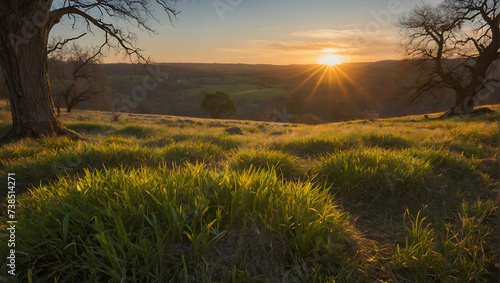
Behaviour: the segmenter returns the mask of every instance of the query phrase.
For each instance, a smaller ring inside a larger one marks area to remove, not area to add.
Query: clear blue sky
[[[337,55],[347,62],[384,60],[401,58],[397,50],[399,41],[398,32],[394,25],[400,14],[411,7],[416,1],[404,0],[311,0],[307,1],[291,0],[193,0],[177,3],[176,8],[182,12],[170,23],[165,13],[159,10],[155,13],[161,24],[154,21],[149,22],[158,33],[150,35],[130,27],[138,36],[138,46],[156,62],[194,62],[290,64],[306,64],[317,63],[319,58],[331,54]],[[78,33],[70,29],[69,21],[63,21],[60,25],[56,26],[51,35],[67,35]],[[96,32],[96,36],[88,35],[80,44],[98,44],[103,36]],[[105,61],[113,62],[121,60],[111,51]],[[119,26],[126,26],[123,22]]]

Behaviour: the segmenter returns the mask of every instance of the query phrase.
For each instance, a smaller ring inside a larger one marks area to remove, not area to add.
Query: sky
[[[154,12],[160,23],[153,20],[148,21],[157,34],[149,34],[122,22],[117,24],[137,34],[137,46],[155,62],[228,63],[266,64],[286,65],[291,64],[317,64],[326,56],[333,56],[343,62],[371,62],[391,59],[395,60],[402,59],[399,46],[400,41],[399,32],[395,25],[400,15],[411,8],[417,1],[407,0],[246,0],[192,0],[178,2],[175,7],[181,13],[170,22],[166,13],[159,9]],[[72,30],[70,21],[64,20],[51,31],[51,36],[74,36],[86,28],[77,26],[77,30]],[[79,44],[84,45],[97,45],[103,41],[102,35],[96,31],[95,35],[87,34]],[[127,62],[122,56],[109,52],[103,62]]]

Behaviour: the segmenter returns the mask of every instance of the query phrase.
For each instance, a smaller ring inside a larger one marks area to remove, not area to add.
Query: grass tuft
[[[134,137],[140,139],[141,139],[153,136],[159,132],[159,130],[155,128],[142,126],[140,125],[128,125],[116,131],[116,134],[118,134],[122,136],[127,136]]]
[[[408,151],[389,151],[378,148],[371,148],[360,150],[349,150],[326,156],[321,158],[317,166],[313,171],[318,173],[319,180],[332,186],[332,190],[343,192],[360,197],[369,198],[379,194],[386,195],[400,195],[415,194],[420,192],[429,190],[427,179],[430,177],[432,168],[429,162],[413,157]]]
[[[259,169],[274,170],[280,178],[291,179],[297,179],[305,175],[302,168],[298,164],[298,158],[279,151],[258,149],[244,149],[237,152],[231,159],[228,164],[231,169],[240,172],[247,170],[254,169],[261,170]]]
[[[411,140],[405,137],[400,134],[386,133],[368,133],[370,134],[365,134],[361,136],[361,140],[366,147],[377,147],[387,149],[403,149],[408,148],[413,146],[415,144]]]
[[[349,148],[349,144],[342,140],[336,139],[319,139],[313,138],[309,139],[300,139],[294,140],[284,143],[279,144],[275,144],[271,147],[274,149],[282,150],[298,156],[305,157],[316,157],[348,148]]]

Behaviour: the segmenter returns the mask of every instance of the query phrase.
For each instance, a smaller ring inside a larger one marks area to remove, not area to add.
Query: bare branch
[[[427,93],[431,93],[433,89],[446,87],[454,90],[457,95],[457,101],[463,100],[458,107],[465,107],[469,112],[471,103],[479,90],[494,82],[493,80],[485,80],[489,68],[494,61],[500,59],[500,29],[499,0],[445,0],[442,4],[435,6],[428,4],[422,4],[417,6],[409,13],[400,18],[399,25],[403,32],[403,45],[409,58],[422,59],[428,58],[434,62],[434,66],[430,66],[426,60],[422,60],[420,73],[412,100]]]
[[[68,43],[79,39],[86,35],[88,33],[84,33],[80,35],[75,37],[62,40],[62,39],[60,40],[52,46],[49,46],[47,52],[48,55],[56,50],[61,49]]]
[[[47,22],[46,29],[49,30],[65,16],[73,18],[73,29],[76,22],[76,17],[80,17],[84,19],[87,25],[88,32],[92,33],[92,25],[105,32],[105,38],[100,51],[106,46],[124,50],[126,55],[130,58],[134,56],[140,61],[148,62],[148,59],[141,54],[141,50],[135,46],[135,35],[130,32],[126,32],[110,23],[107,23],[105,19],[110,18],[119,19],[137,27],[150,33],[156,33],[147,23],[150,18],[158,21],[153,13],[154,9],[150,6],[154,3],[162,7],[169,17],[170,22],[179,12],[172,7],[176,4],[177,0],[158,0],[154,1],[142,0],[108,1],[94,0],[96,1],[70,0],[64,0],[60,7],[51,11]],[[117,45],[113,44],[110,39],[116,41]]]

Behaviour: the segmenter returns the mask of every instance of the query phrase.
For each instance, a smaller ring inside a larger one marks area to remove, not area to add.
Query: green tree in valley
[[[201,109],[209,113],[211,117],[216,119],[220,118],[229,117],[236,115],[237,110],[234,101],[230,97],[230,96],[225,93],[221,92],[217,92],[213,93],[206,93],[200,105]]]

